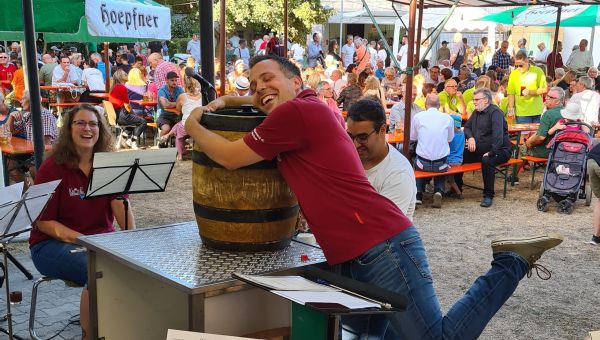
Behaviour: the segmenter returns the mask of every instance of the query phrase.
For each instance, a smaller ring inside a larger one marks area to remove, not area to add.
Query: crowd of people
[[[305,217],[330,264],[345,275],[409,297],[407,311],[387,317],[343,319],[345,333],[359,337],[368,334],[406,338],[477,337],[544,252],[562,242],[561,235],[552,234],[530,238],[496,240],[492,244],[494,258],[489,272],[477,279],[465,295],[443,317],[434,290],[425,250],[411,218],[417,205],[422,204],[429,179],[415,178],[414,171],[441,172],[464,163],[481,163],[484,191],[480,206],[486,208],[493,205],[495,166],[505,162],[514,154],[507,127],[513,123],[540,123],[538,131],[526,137],[522,153],[548,158],[547,142],[569,122],[576,121],[597,125],[600,106],[600,78],[584,38],[563,65],[560,49],[548,51],[543,42],[536,45],[539,51],[530,57],[525,39],[520,39],[516,51],[511,51],[508,40],[500,42],[495,50],[483,38],[480,45],[471,47],[466,39],[457,39],[451,46],[444,40],[437,52],[437,64],[419,63],[412,85],[410,117],[405,117],[406,110],[408,43],[405,37],[397,55],[391,56],[382,43],[348,35],[342,47],[334,38],[323,44],[321,35],[315,32],[306,47],[298,43],[288,43],[288,58],[278,34],[259,36],[250,44],[240,36],[228,39],[226,48],[227,82],[216,87],[224,87],[227,94],[210,103],[203,102],[200,83],[188,74],[197,73],[201,50],[197,34],[186,45],[190,58],[180,63],[170,62],[162,42],[155,51],[140,44],[120,46],[114,58],[92,52],[88,57],[71,49],[62,51],[54,46],[40,56],[39,84],[73,88],[82,103],[102,104],[92,93],[103,93],[109,81],[108,103],[116,110],[118,124],[132,128],[123,132],[121,147],[136,149],[148,122],[157,122],[161,145],[174,138],[180,160],[183,156],[186,137],[192,137],[210,158],[230,170],[277,157],[279,169],[298,198]],[[93,152],[114,150],[114,142],[98,106],[83,104],[63,114],[60,132],[53,112],[43,108],[44,140],[55,147],[37,174],[36,183],[68,177],[32,232],[30,243],[35,266],[43,274],[86,284],[84,257],[73,257],[69,264],[61,258],[72,250],[73,239],[82,234],[112,231],[112,220],[116,218],[121,226],[124,215],[121,197],[106,197],[87,223],[60,206],[71,203],[83,211],[91,209],[78,199],[89,174]],[[11,51],[0,51],[0,125],[9,126],[13,134],[32,140],[30,97],[25,90],[19,45],[11,44]],[[268,115],[261,125],[238,141],[225,140],[198,124],[203,112],[250,103]],[[463,198],[463,174],[433,177],[433,207],[441,208],[443,198]],[[408,118],[413,155],[407,158],[385,140],[389,132],[401,134]],[[600,155],[589,167],[595,196],[600,198]],[[87,294],[82,294],[82,327],[87,328]],[[141,99],[158,103],[156,112],[133,101]],[[593,242],[600,245],[600,217],[596,219]],[[343,196],[346,204],[331,204]],[[600,202],[595,207],[595,214],[600,214]],[[131,227],[136,227],[131,213]]]

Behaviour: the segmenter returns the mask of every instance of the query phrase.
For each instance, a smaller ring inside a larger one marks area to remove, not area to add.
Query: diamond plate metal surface
[[[290,246],[280,251],[244,253],[212,250],[203,245],[195,222],[190,222],[176,225],[122,232],[95,235],[82,238],[80,243],[90,247],[97,252],[106,252],[141,268],[148,270],[157,274],[162,278],[175,281],[191,289],[195,289],[226,281],[233,281],[231,274],[235,272],[247,274],[256,274],[281,271],[324,262],[325,258],[321,250],[313,247],[296,242],[292,242]],[[302,255],[307,255],[309,260],[302,261]]]

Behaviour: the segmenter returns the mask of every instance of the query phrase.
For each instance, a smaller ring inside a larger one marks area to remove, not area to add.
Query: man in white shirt
[[[62,84],[69,83],[75,85],[79,83],[78,73],[74,70],[74,66],[71,65],[69,57],[63,56],[61,58],[59,66],[54,68],[53,73],[52,81],[52,85]]]
[[[594,66],[593,59],[591,51],[586,50],[588,45],[588,41],[586,39],[582,39],[579,44],[579,49],[574,50],[571,54],[565,65],[572,69],[576,71],[580,69],[588,68]]]
[[[188,42],[186,50],[188,54],[190,54],[194,59],[196,64],[199,64],[201,61],[201,53],[200,42],[197,34],[193,34],[192,39]]]
[[[295,60],[302,65],[304,64],[304,57],[305,51],[304,47],[301,44],[297,43],[293,43],[291,47],[292,55],[294,60]]]
[[[397,59],[400,63],[400,69],[404,71],[407,67],[407,63],[408,57],[407,58],[408,46],[408,39],[405,35],[402,38],[402,44],[399,51],[397,55]]]
[[[342,78],[343,76],[342,72],[338,69],[336,69],[331,72],[331,74],[332,88],[335,94],[336,99],[340,95],[341,91],[347,86],[347,81]]]
[[[263,40],[259,35],[255,35],[255,39],[253,45],[254,45],[254,49],[255,53],[254,55],[257,55],[260,48],[261,44],[262,46]]]
[[[417,141],[415,168],[418,170],[432,172],[446,172],[448,168],[447,158],[450,152],[449,142],[454,138],[454,123],[450,115],[443,113],[439,111],[440,104],[440,100],[438,96],[434,94],[429,94],[426,98],[426,110],[414,116],[411,126],[410,137],[410,141]],[[445,176],[436,176],[434,179],[434,193],[432,206],[435,208],[441,208],[442,196],[444,189]],[[430,178],[416,179],[417,189],[417,204],[420,204],[426,184],[430,181]]]
[[[354,63],[354,59],[355,47],[353,42],[353,38],[354,39],[352,35],[347,35],[347,42],[341,49],[341,57],[343,64],[344,67],[348,67],[350,64]]]
[[[550,53],[550,52],[546,47],[544,42],[540,42],[537,46],[539,50],[534,56],[534,63],[546,65],[547,61],[547,58]]]
[[[594,90],[594,82],[589,76],[583,76],[579,78],[576,88],[577,93],[573,94],[569,102],[574,102],[579,104],[584,114],[584,121],[589,124],[597,123],[599,120],[598,116],[600,108],[600,94]]]
[[[246,66],[246,68],[250,68],[249,67],[250,52],[247,46],[247,43],[245,39],[240,39],[239,42],[239,47],[238,47],[234,50],[237,51],[238,57],[243,61]]]
[[[406,217],[412,221],[416,203],[416,185],[414,172],[408,160],[397,150],[386,142],[386,123],[385,111],[379,102],[366,99],[358,101],[350,107],[348,112],[347,131],[356,148],[369,181],[376,191],[390,200],[399,207]]]
[[[440,77],[440,67],[438,66],[432,66],[429,70],[428,74],[425,78],[425,84],[429,83],[435,85],[437,88],[437,86],[441,81],[442,83],[442,77]]]
[[[370,58],[370,63],[373,69],[375,69],[377,60],[377,56],[376,43],[375,41],[371,41],[367,47],[368,47]]]

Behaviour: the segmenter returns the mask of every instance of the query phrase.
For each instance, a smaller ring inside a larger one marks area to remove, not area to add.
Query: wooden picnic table
[[[9,174],[8,164],[8,160],[16,156],[23,155],[34,155],[34,146],[33,142],[23,138],[17,137],[12,137],[9,143],[5,144],[0,144],[0,149],[3,155],[2,159],[4,174],[3,173],[5,185],[8,185],[9,180],[8,176]],[[53,147],[50,145],[45,145],[45,151],[49,150]]]
[[[523,132],[534,132],[538,130],[540,124],[538,123],[532,123],[530,124],[512,124],[508,125],[508,133],[511,134],[515,134]]]
[[[96,105],[95,103],[83,102],[66,102],[64,103],[52,103],[48,105],[51,107],[71,107],[78,106],[84,104],[92,105]]]
[[[87,86],[76,85],[70,86],[63,86],[47,85],[43,85],[39,87],[41,90],[52,91],[67,91],[81,89],[87,89]]]
[[[102,99],[108,100],[110,95],[109,93],[102,93],[96,92],[98,93],[89,93],[89,97],[90,96]]]
[[[159,105],[157,101],[153,101],[135,100],[130,100],[131,103],[134,103],[141,106],[152,107]]]

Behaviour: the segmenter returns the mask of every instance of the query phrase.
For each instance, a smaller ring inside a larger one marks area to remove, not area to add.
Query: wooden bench
[[[415,173],[415,178],[428,178],[432,177],[452,175],[462,173],[476,171],[481,170],[481,161],[476,163],[469,163],[458,166],[449,167],[448,172],[428,172],[416,170]],[[508,176],[508,167],[521,164],[524,160],[511,158],[505,163],[496,166],[496,171],[500,173],[504,179],[504,183],[503,196],[505,199],[507,190]]]
[[[520,158],[524,161],[533,163],[532,174],[530,186],[531,189],[535,188],[534,187],[534,178],[536,170],[540,168],[545,167],[547,163],[547,158],[544,158],[532,156],[523,156]]]

